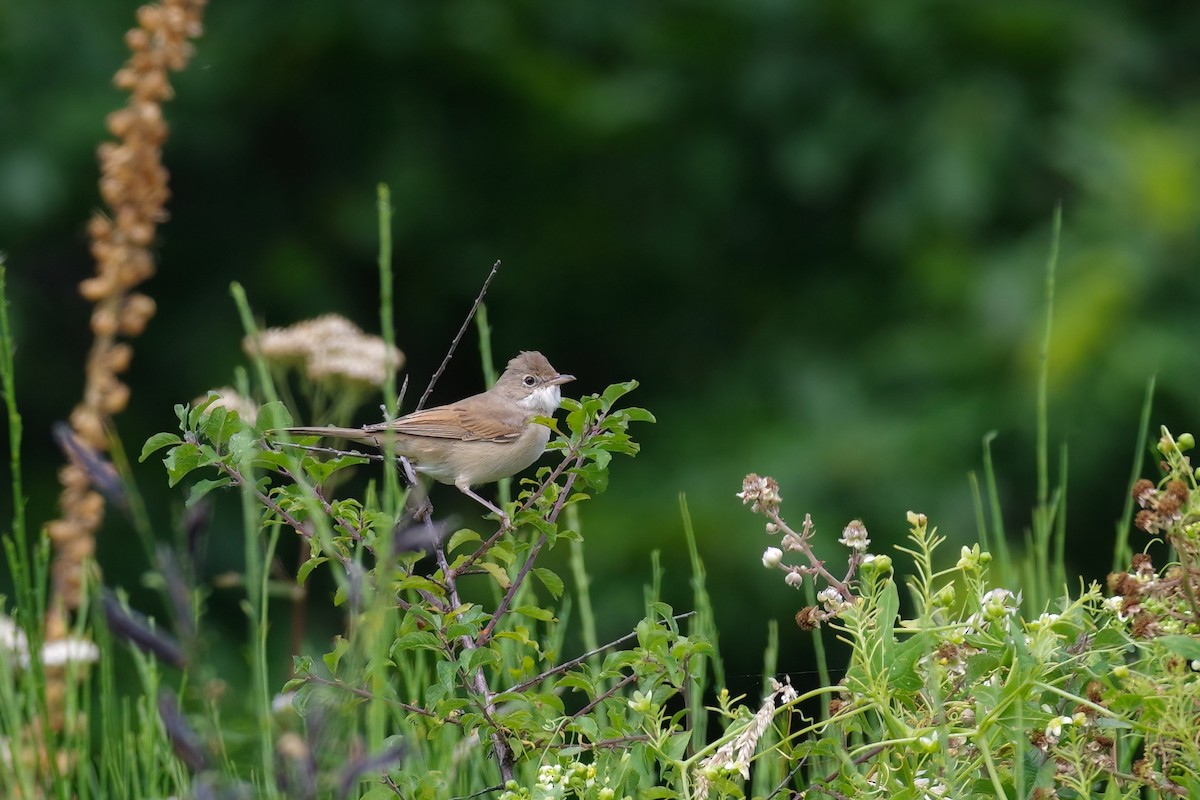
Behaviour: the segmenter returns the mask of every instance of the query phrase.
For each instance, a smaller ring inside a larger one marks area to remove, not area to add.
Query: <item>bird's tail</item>
[[[290,427],[270,431],[274,433],[285,433],[295,436],[315,436],[329,438],[342,438],[354,441],[370,443],[374,441],[373,437],[367,434],[360,428],[324,427]]]

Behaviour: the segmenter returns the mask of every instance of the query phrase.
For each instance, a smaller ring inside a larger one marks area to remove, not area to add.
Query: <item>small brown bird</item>
[[[357,428],[321,427],[296,427],[284,429],[290,434],[342,438],[379,447],[391,446],[395,453],[410,460],[415,470],[445,484],[450,484],[500,516],[505,525],[509,521],[503,511],[470,488],[514,475],[534,463],[544,451],[552,431],[545,426],[531,422],[534,416],[551,416],[561,401],[560,386],[575,379],[572,375],[558,373],[540,352],[524,351],[509,361],[506,370],[489,390],[446,405],[414,412],[391,421]]]

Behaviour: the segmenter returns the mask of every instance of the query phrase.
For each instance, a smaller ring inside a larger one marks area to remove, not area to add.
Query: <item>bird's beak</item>
[[[560,374],[546,382],[549,385],[560,385],[571,382],[575,380],[575,376],[568,374]]]

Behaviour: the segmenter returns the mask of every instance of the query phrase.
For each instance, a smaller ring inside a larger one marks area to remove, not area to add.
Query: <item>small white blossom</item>
[[[780,545],[782,549],[788,552],[793,552],[801,550],[803,546],[803,541],[800,536],[791,532],[784,534],[780,541]]]
[[[785,584],[794,588],[800,588],[803,583],[803,574],[797,571],[790,571],[785,577]]]
[[[1058,716],[1051,719],[1045,729],[1045,734],[1047,738],[1057,741],[1061,737],[1063,725],[1069,725],[1073,723],[1072,717],[1066,716]]]
[[[783,551],[776,547],[768,547],[764,552],[762,558],[763,566],[767,568],[773,568],[779,565],[783,556]]]
[[[870,543],[867,530],[860,520],[852,520],[843,530],[842,535],[838,541],[845,546],[855,551],[862,552],[866,550]]]
[[[14,620],[6,616],[0,616],[0,648],[6,650],[10,655],[15,656],[18,663],[27,665],[29,656],[27,639],[24,631],[19,628]]]
[[[781,503],[778,484],[773,478],[752,473],[744,479],[742,492],[735,494],[745,504],[750,504],[753,512],[758,512],[775,508]]]
[[[67,638],[60,640],[46,642],[42,649],[41,660],[47,666],[63,666],[70,663],[95,663],[99,657],[98,647],[92,642],[84,639],[76,638]]]

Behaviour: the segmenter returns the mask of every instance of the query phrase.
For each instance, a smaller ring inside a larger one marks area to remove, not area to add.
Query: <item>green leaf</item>
[[[177,434],[162,432],[164,433],[158,433],[150,437],[143,446],[139,459],[139,463],[144,462],[148,456],[164,447],[180,444],[182,440]]]
[[[692,734],[689,730],[674,734],[669,737],[665,746],[664,750],[668,758],[677,761],[682,760],[688,746],[691,742]]]
[[[605,389],[601,396],[602,404],[602,408],[606,411],[620,398],[632,391],[640,384],[635,380],[630,380],[625,382],[611,385]]]
[[[467,542],[475,542],[483,540],[481,535],[475,531],[470,529],[460,529],[450,536],[446,548],[446,552],[454,552],[458,547]]]
[[[894,653],[887,665],[889,687],[898,691],[911,694],[920,690],[924,684],[923,678],[916,667],[917,662],[934,648],[937,642],[936,638],[930,631],[924,631],[911,637],[894,648]]]
[[[335,640],[334,649],[322,657],[325,664],[330,673],[336,676],[339,663],[341,659],[350,648],[351,642],[340,635],[335,635]]]
[[[511,586],[511,581],[505,569],[501,566],[493,562],[483,561],[477,563],[480,568],[492,575],[501,588],[506,590]]]
[[[560,598],[564,589],[564,581],[554,572],[545,568],[536,568],[532,571],[535,575],[556,600]]]
[[[259,446],[259,437],[248,427],[237,431],[230,436],[228,442],[228,450],[230,454],[237,463],[241,464],[251,457],[256,457],[262,452]]]
[[[646,422],[651,423],[656,423],[657,421],[653,414],[644,408],[636,407],[627,407],[621,412],[628,421]]]
[[[1168,635],[1159,637],[1156,641],[1169,651],[1191,661],[1200,660],[1200,640],[1190,636],[1178,635]]]
[[[638,792],[638,796],[647,800],[677,800],[680,796],[679,792],[664,786],[660,786],[642,789]]]
[[[169,451],[163,461],[168,473],[170,486],[174,487],[187,474],[201,466],[203,460],[200,448],[193,444],[187,443],[181,443]]]
[[[240,422],[236,412],[232,412],[223,407],[217,406],[201,418],[201,429],[205,438],[219,447],[234,433],[240,428]]]
[[[526,605],[518,607],[512,609],[513,612],[530,618],[545,622],[549,622],[554,620],[554,615],[552,611],[535,606]]]
[[[397,588],[401,590],[408,589],[422,590],[431,592],[440,597],[444,592],[443,587],[428,578],[418,575],[410,575],[401,580],[398,584]]]
[[[323,460],[312,458],[305,458],[303,463],[305,471],[311,481],[317,484],[323,483],[328,477],[339,470],[354,466],[368,463],[370,459],[354,456],[341,456]]]
[[[438,637],[428,631],[416,631],[397,637],[392,646],[393,653],[406,650],[425,649],[423,650],[441,651],[441,645]]]
[[[321,564],[329,560],[328,557],[320,556],[309,559],[298,569],[296,579],[298,584],[303,585],[311,571]]]
[[[255,428],[263,432],[292,426],[293,420],[285,405],[280,401],[274,401],[260,407],[255,423]]]
[[[223,488],[231,484],[232,480],[228,477],[222,477],[217,479],[210,479],[200,480],[192,486],[185,504],[186,507],[190,508],[201,499],[214,489]]]
[[[895,644],[895,636],[892,630],[895,624],[899,613],[900,603],[897,586],[894,581],[888,580],[881,590],[877,613],[875,619],[876,629],[875,633],[878,637],[879,648],[878,652],[882,661],[880,665],[887,670],[892,662],[892,654]]]
[[[606,490],[608,483],[608,472],[604,469],[597,466],[594,464],[590,463],[577,468],[573,468],[569,471],[578,475],[580,480],[576,485],[582,484],[593,489],[595,494],[601,494]]]

